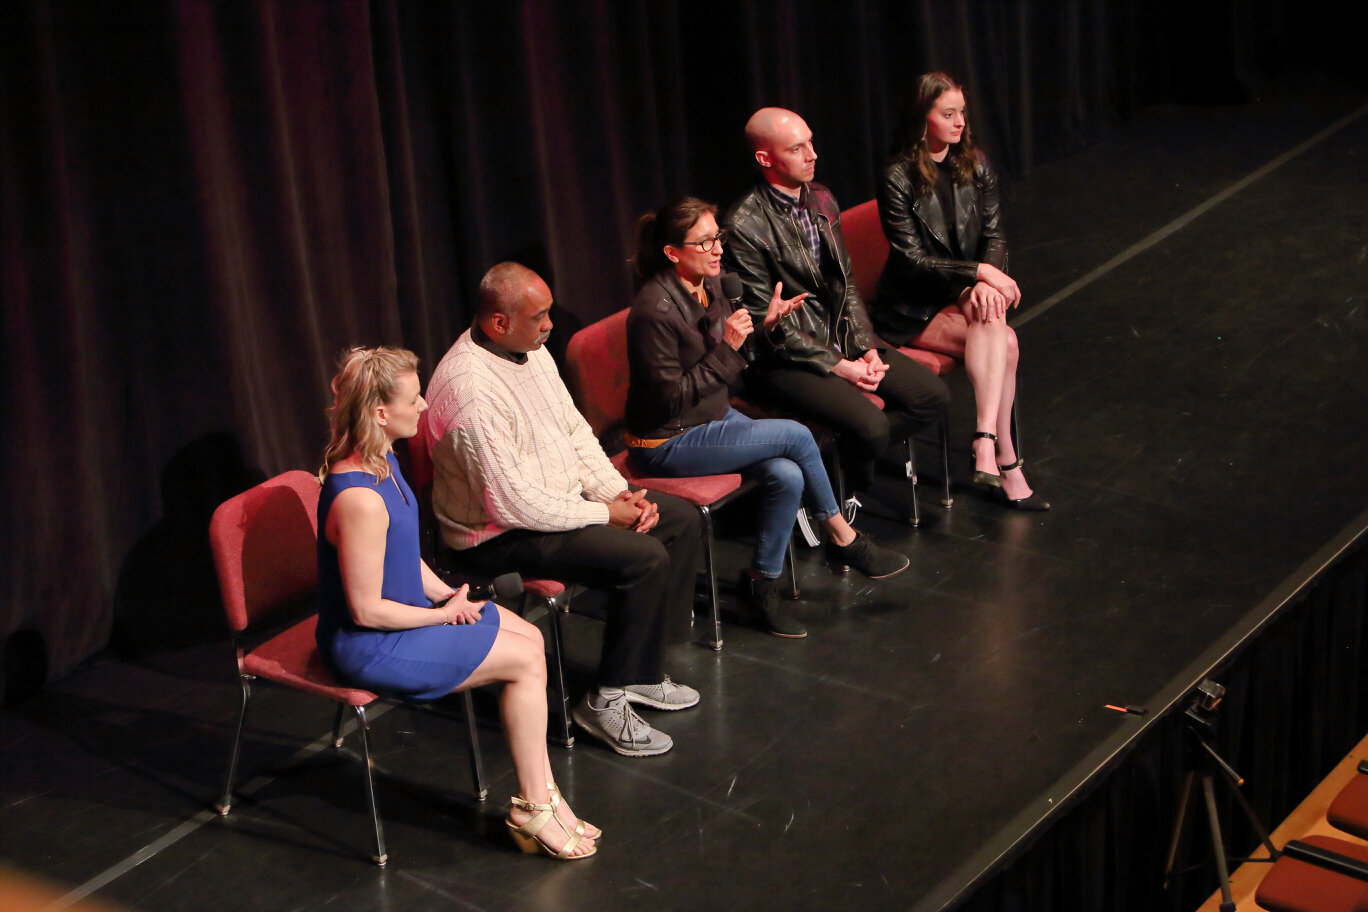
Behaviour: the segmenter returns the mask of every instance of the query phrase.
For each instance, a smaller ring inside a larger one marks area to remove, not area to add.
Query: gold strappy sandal
[[[510,799],[513,806],[534,814],[529,820],[519,826],[510,819],[506,820],[506,824],[514,841],[520,850],[526,854],[542,853],[557,859],[573,861],[592,857],[597,851],[596,845],[583,854],[572,854],[585,837],[566,828],[555,815],[555,808],[551,803],[539,804],[515,796]],[[552,820],[566,832],[568,839],[559,851],[552,850],[539,836],[543,828]]]
[[[575,832],[582,836],[598,841],[603,838],[603,830],[584,819],[576,818]],[[559,806],[562,800],[562,795],[555,782],[548,782],[547,787],[550,794],[550,803],[553,809],[558,812]]]

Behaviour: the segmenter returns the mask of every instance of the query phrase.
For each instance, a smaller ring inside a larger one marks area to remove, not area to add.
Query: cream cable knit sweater
[[[610,462],[583,416],[578,412],[552,358],[543,347],[530,353],[522,366],[495,355],[476,344],[467,329],[438,364],[427,389],[429,443],[435,467],[433,506],[445,543],[456,550],[475,546],[510,528],[548,532],[564,531],[609,522],[608,503],[628,486]]]

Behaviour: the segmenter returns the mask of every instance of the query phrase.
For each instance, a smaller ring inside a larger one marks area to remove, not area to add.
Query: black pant
[[[527,576],[578,584],[608,591],[608,611],[598,673],[598,685],[614,687],[661,682],[664,647],[674,632],[686,629],[691,612],[700,548],[700,528],[697,508],[679,498],[651,493],[647,498],[659,506],[659,523],[647,534],[605,525],[593,525],[566,532],[507,531],[475,547],[453,553],[456,565],[489,576],[515,571]]]
[[[775,361],[753,365],[748,372],[748,386],[771,404],[789,414],[821,424],[837,434],[840,457],[850,490],[867,490],[872,486],[874,459],[886,449],[892,436],[888,411],[902,415],[911,433],[943,417],[949,404],[949,391],[939,377],[895,349],[879,348],[880,358],[890,366],[874,393],[885,401],[884,411],[868,400],[857,387],[834,374],[819,374],[812,370]]]

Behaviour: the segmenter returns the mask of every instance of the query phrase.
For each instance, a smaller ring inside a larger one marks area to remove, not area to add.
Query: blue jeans
[[[808,429],[798,422],[785,419],[753,420],[729,408],[724,418],[695,427],[655,448],[630,448],[631,458],[642,471],[669,477],[720,474],[745,471],[756,479],[763,494],[752,568],[764,578],[777,578],[782,571],[785,552],[800,504],[806,507],[812,519],[822,521],[839,513],[817,445]]]

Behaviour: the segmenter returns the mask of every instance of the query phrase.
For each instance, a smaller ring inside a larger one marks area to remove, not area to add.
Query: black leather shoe
[[[743,614],[760,628],[774,636],[784,638],[805,638],[808,632],[799,622],[785,614],[780,608],[779,583],[777,579],[756,578],[743,569],[738,582],[738,592]]]

